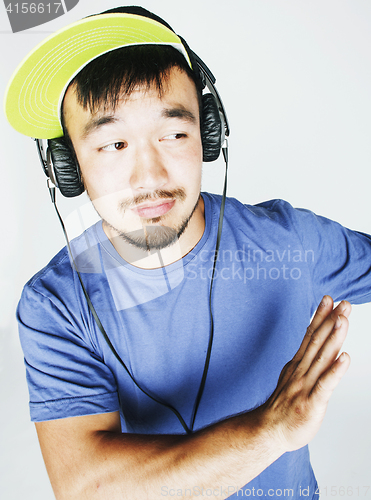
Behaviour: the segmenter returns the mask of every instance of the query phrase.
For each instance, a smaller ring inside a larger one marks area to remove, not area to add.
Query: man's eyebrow
[[[115,123],[121,120],[118,117],[113,115],[105,115],[90,119],[84,127],[81,135],[82,139],[86,139],[89,135],[101,127],[107,124]],[[190,111],[182,107],[172,107],[170,108],[166,108],[161,111],[161,116],[165,118],[179,118],[195,124],[197,121],[196,116]]]
[[[92,118],[84,127],[81,136],[85,140],[90,134],[98,129],[104,125],[112,123],[114,123],[121,120],[119,118],[112,115],[105,115],[100,117]]]
[[[190,111],[182,107],[173,107],[171,108],[167,108],[163,109],[161,115],[165,118],[179,118],[188,121],[192,123],[196,123],[197,121],[196,116]]]

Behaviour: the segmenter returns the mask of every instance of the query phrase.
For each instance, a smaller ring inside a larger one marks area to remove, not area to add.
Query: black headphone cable
[[[141,387],[129,370],[113,346],[105,330],[93,305],[84,284],[80,273],[74,260],[67,232],[63,220],[56,203],[56,187],[48,175],[47,184],[51,199],[61,225],[73,266],[76,272],[89,308],[98,327],[110,349],[138,389],[148,397],[157,403],[167,408],[173,412],[188,435],[193,433],[196,416],[204,390],[205,385],[210,362],[214,333],[214,322],[212,308],[212,293],[219,248],[221,238],[227,187],[228,157],[228,142],[225,138],[222,148],[223,155],[225,162],[225,175],[223,193],[219,216],[217,235],[209,293],[210,331],[207,352],[201,381],[193,409],[190,428],[186,423],[180,413],[176,408],[157,397],[154,397]]]

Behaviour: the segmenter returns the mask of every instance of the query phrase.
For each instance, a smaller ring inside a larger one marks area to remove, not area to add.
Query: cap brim
[[[165,26],[151,19],[131,14],[103,14],[83,19],[60,30],[47,38],[28,54],[15,71],[7,87],[4,104],[7,119],[16,130],[28,136],[41,139],[60,138],[63,134],[60,122],[60,106],[67,87],[76,74],[93,59],[107,52],[125,46],[143,44],[164,44],[173,46],[183,53],[189,63],[189,59],[179,37]]]

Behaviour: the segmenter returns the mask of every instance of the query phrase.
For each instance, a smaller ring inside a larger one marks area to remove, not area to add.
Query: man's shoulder
[[[67,247],[64,247],[41,269],[35,274],[31,277],[25,285],[25,287],[34,288],[36,289],[40,283],[46,280],[52,280],[55,273],[60,273],[68,277],[69,272],[68,272],[71,267]],[[63,272],[60,271],[63,267]]]
[[[46,321],[46,312],[48,311],[51,318],[63,308],[63,302],[61,299],[62,290],[68,291],[65,302],[71,303],[76,302],[76,298],[72,296],[74,292],[73,279],[73,274],[67,249],[63,247],[51,260],[47,265],[38,272],[24,285],[17,309],[17,319],[22,324],[32,323],[39,320]],[[53,310],[53,314],[49,313]]]
[[[83,233],[70,241],[70,249],[66,246],[61,249],[43,268],[30,278],[28,282],[25,284],[25,288],[30,288],[35,290],[35,291],[51,287],[56,283],[65,283],[65,286],[73,280],[73,271],[76,266],[82,273],[87,268],[86,263],[84,266],[84,261],[89,261],[91,266],[92,256],[97,253],[98,244],[94,228],[96,226],[92,226]]]
[[[274,214],[285,214],[294,210],[295,210],[290,203],[284,200],[280,199],[273,199],[265,201],[255,204],[250,204],[244,203],[240,201],[235,198],[229,198],[229,202],[234,206],[236,210],[239,210],[244,213],[248,212],[257,216],[264,217],[274,217]]]
[[[255,204],[247,204],[233,197],[226,197],[226,204],[225,215],[231,217],[235,216],[265,218],[272,220],[283,220],[291,217],[295,213],[309,212],[307,210],[294,208],[289,202],[281,199],[273,199]],[[211,193],[203,193],[203,197],[207,199],[213,207],[219,210],[223,196]]]

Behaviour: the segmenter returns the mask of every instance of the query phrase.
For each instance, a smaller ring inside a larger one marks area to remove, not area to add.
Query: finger
[[[300,347],[298,351],[294,357],[297,360],[301,360],[303,356],[309,342],[313,334],[320,326],[323,322],[333,310],[333,299],[329,296],[325,295],[322,299],[319,305],[307,330]]]
[[[347,353],[343,352],[339,357],[325,373],[319,378],[312,391],[309,397],[311,399],[315,399],[317,404],[327,405],[328,402],[333,392],[348,369],[350,364],[350,358]]]
[[[319,327],[315,330],[306,343],[306,348],[305,352],[302,356],[302,358],[297,367],[297,375],[301,376],[308,371],[313,362],[313,361],[320,351],[325,342],[333,330],[337,320],[340,316],[339,311],[345,311],[349,316],[351,308],[349,303],[343,301],[328,315]],[[347,323],[347,318],[343,315],[345,322]]]
[[[284,367],[279,377],[276,389],[278,391],[284,386],[296,369],[304,354],[312,336],[315,331],[323,322],[333,310],[333,299],[329,296],[325,295],[318,306],[311,322],[307,329],[307,330],[299,349],[294,356]]]
[[[344,316],[338,316],[333,328],[323,344],[321,348],[315,356],[305,376],[309,387],[313,387],[322,375],[332,366],[338,355],[348,332],[348,319]]]
[[[343,315],[348,319],[352,309],[351,305],[348,301],[344,300],[342,301],[341,301],[335,309],[337,310],[339,315]]]
[[[324,296],[308,328],[305,336],[298,352],[298,356],[301,359],[313,335],[320,327],[328,316],[332,313],[334,319],[336,320],[337,316],[342,315],[348,318],[351,312],[351,307],[350,303],[344,300],[339,303],[334,309],[332,309],[333,303],[331,296]]]
[[[292,360],[285,365],[280,375],[277,386],[277,390],[284,386],[295,371],[298,371],[296,375],[302,375],[307,372],[314,358],[325,341],[326,338],[332,329],[339,314],[349,315],[351,311],[351,305],[345,301],[340,302],[337,307],[333,310],[333,301],[330,296],[325,295],[320,303],[303,339],[302,344]],[[304,355],[308,349],[308,345],[310,348],[303,361]],[[327,324],[324,322],[328,320]]]

